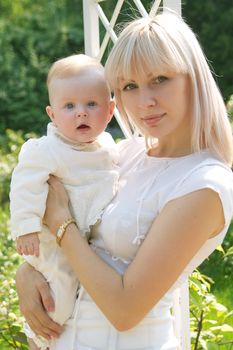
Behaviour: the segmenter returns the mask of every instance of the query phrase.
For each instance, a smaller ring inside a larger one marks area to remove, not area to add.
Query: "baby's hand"
[[[16,241],[16,246],[17,252],[21,255],[30,255],[39,256],[39,246],[40,242],[39,240],[38,233],[36,232],[32,232],[34,233],[31,233],[18,237]]]

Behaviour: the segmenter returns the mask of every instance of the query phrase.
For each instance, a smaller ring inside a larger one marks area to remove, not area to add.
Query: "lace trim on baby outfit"
[[[65,136],[61,133],[59,131],[56,126],[52,123],[50,123],[48,124],[47,133],[49,135],[53,135],[55,136],[63,142],[67,144],[72,146],[75,150],[91,152],[97,150],[101,148],[101,146],[97,139],[92,142],[88,143],[86,143],[74,142],[74,141]]]

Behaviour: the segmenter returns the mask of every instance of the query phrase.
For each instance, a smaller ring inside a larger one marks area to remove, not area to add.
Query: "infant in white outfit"
[[[79,283],[54,237],[42,223],[48,191],[48,179],[50,174],[57,176],[65,186],[70,198],[71,211],[82,234],[87,237],[93,225],[101,218],[102,211],[115,195],[118,181],[118,155],[115,144],[111,136],[104,131],[112,117],[115,105],[111,98],[110,90],[104,77],[104,67],[94,59],[83,54],[73,55],[56,61],[50,69],[47,81],[50,105],[45,108],[52,122],[48,124],[47,135],[37,139],[30,139],[23,146],[19,155],[19,161],[12,175],[10,197],[11,225],[12,237],[16,239],[17,251],[32,265],[45,276],[51,287],[55,302],[55,312],[50,315],[55,321],[62,325],[71,317],[75,302]],[[25,330],[30,342],[34,341],[38,348],[43,350],[49,347],[49,341],[34,334],[27,324]]]

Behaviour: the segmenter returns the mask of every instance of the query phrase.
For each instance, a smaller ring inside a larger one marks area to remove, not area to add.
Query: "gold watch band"
[[[65,233],[68,226],[73,223],[76,224],[76,222],[74,218],[70,218],[68,219],[61,224],[57,231],[56,236],[56,241],[59,246],[61,246],[61,242],[63,238]]]

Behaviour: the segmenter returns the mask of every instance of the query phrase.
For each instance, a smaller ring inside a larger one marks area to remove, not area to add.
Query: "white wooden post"
[[[179,342],[179,350],[190,350],[191,346],[190,337],[190,328],[189,305],[189,293],[188,280],[186,280],[181,286],[174,291],[173,300],[173,306],[174,326],[175,334]]]
[[[140,0],[133,0],[139,11],[142,16],[143,17],[147,17],[148,15],[147,11],[145,9]]]
[[[181,0],[163,0],[163,6],[166,8],[172,9],[173,10],[179,14],[180,16],[181,14]]]
[[[96,1],[92,0],[83,0],[83,11],[84,29],[84,33],[85,53],[88,55],[93,57],[97,57],[99,52],[100,47],[99,32],[99,19],[98,14],[96,11]]]
[[[113,29],[119,14],[122,6],[124,2],[124,0],[119,0],[117,3],[112,15],[112,17],[110,21],[110,25]],[[107,30],[106,33],[101,45],[100,52],[99,51],[98,59],[101,60],[105,51],[106,48],[109,40],[110,39],[110,35]]]

